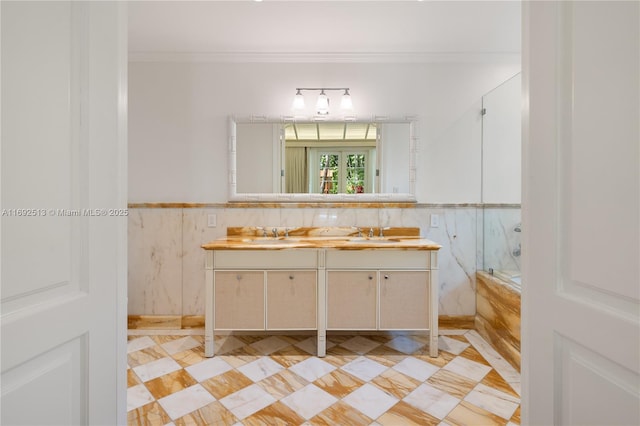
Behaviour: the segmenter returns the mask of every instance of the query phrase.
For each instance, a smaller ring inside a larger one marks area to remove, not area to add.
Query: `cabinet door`
[[[327,329],[376,329],[377,274],[375,271],[327,271]]]
[[[264,271],[216,271],[214,285],[214,313],[215,329],[236,330],[264,330]]]
[[[428,271],[380,271],[380,329],[399,329],[410,330],[429,329],[429,281],[430,277]]]
[[[267,329],[317,329],[317,286],[316,271],[301,271],[267,271]]]

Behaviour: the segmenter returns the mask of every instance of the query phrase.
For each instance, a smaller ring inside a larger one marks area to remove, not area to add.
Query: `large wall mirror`
[[[417,145],[415,130],[415,118],[405,117],[400,119],[380,118],[365,120],[346,120],[280,119],[261,116],[231,117],[229,121],[229,201],[349,201],[353,202],[392,201],[415,202],[415,157]]]

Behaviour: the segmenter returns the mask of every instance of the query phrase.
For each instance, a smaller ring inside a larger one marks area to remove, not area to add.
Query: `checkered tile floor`
[[[520,423],[519,374],[494,351],[474,330],[443,330],[439,340],[441,350],[438,358],[428,357],[428,337],[407,335],[327,335],[327,357],[315,358],[315,336],[216,336],[216,357],[204,358],[202,335],[173,336],[165,335],[130,335],[128,345],[128,425],[446,425],[512,425]]]

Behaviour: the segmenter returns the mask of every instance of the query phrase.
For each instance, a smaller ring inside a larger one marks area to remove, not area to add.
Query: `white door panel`
[[[525,107],[523,139],[523,422],[533,424],[592,425],[640,424],[640,134],[640,2],[528,2],[524,8],[524,45],[523,66]]]
[[[115,2],[1,2],[0,7],[2,52],[2,228],[1,358],[2,362],[2,424],[122,424],[126,422],[126,298],[126,217],[112,215],[121,210],[126,212],[126,45],[126,7]]]

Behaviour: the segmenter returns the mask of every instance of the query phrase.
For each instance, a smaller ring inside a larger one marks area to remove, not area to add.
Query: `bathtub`
[[[520,329],[521,303],[520,284],[521,276],[517,274],[496,274],[492,275],[480,270],[476,275],[476,305],[475,328],[505,359],[517,369],[520,370]]]

